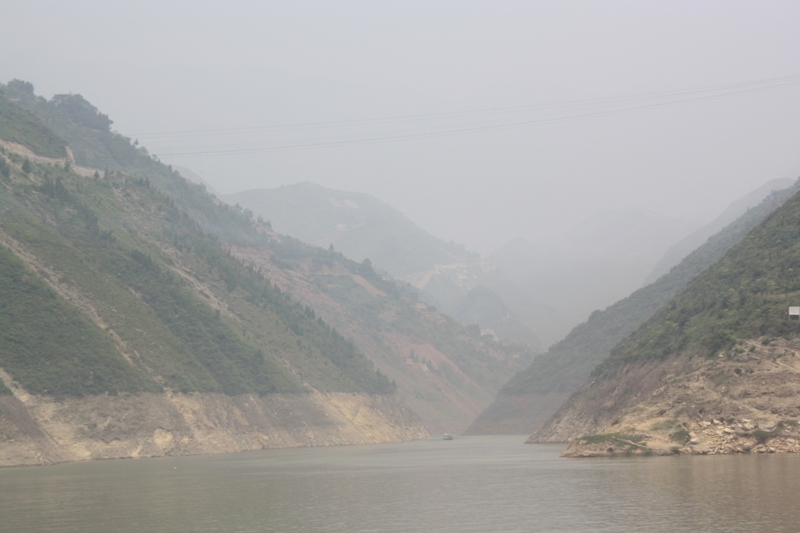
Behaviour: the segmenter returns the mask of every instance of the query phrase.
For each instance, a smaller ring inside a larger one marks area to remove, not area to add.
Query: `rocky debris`
[[[574,457],[692,454],[703,455],[745,453],[796,453],[800,451],[800,342],[783,339],[757,339],[739,343],[730,350],[711,358],[684,355],[669,362],[649,363],[652,368],[641,368],[631,374],[637,376],[648,371],[662,374],[657,386],[635,389],[636,384],[622,380],[614,384],[614,391],[605,400],[611,411],[595,421],[582,419],[579,411],[565,412],[555,426],[563,430],[582,428],[582,434],[567,435],[570,445],[564,455]],[[625,390],[626,403],[613,396],[614,392]],[[636,443],[625,445],[626,439]]]
[[[641,434],[629,429],[619,433],[596,434],[575,439],[563,456],[570,457],[583,457],[653,455],[676,455],[680,454],[709,455],[744,453],[800,453],[800,434],[797,420],[784,420],[776,427],[770,430],[762,429],[740,421],[727,426],[721,421],[709,421],[705,420],[696,423],[676,426],[678,429],[668,434]],[[744,427],[754,428],[748,431]]]
[[[31,465],[86,460],[228,453],[269,448],[384,443],[428,438],[428,434],[416,415],[409,411],[395,395],[369,395],[346,393],[275,394],[230,396],[214,393],[127,394],[88,396],[57,401],[49,397],[31,395],[10,381],[14,395],[0,395],[0,466]]]

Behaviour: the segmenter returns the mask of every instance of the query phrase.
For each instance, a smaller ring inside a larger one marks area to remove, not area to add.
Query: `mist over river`
[[[0,469],[0,532],[374,532],[676,532],[797,531],[800,525],[800,455],[685,456],[626,459],[561,459],[562,445],[523,445],[524,436],[458,437],[452,441],[435,440],[383,445],[273,450],[226,455],[87,462],[38,467]]]

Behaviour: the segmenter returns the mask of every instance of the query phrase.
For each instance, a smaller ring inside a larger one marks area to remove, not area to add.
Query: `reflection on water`
[[[0,531],[7,532],[293,532],[450,532],[528,531],[577,532],[676,532],[797,531],[800,526],[800,457],[795,455],[643,458],[631,459],[561,459],[559,446],[521,444],[525,437],[462,437],[452,441],[432,441],[372,446],[279,450],[216,456],[109,461],[0,470]]]

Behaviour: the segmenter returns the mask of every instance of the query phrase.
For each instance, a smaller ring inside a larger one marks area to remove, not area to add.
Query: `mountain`
[[[394,277],[401,277],[430,268],[432,265],[474,262],[479,259],[478,254],[469,252],[461,246],[436,239],[420,228],[397,210],[367,194],[339,191],[306,182],[273,189],[249,190],[221,197],[230,204],[238,204],[258,215],[267,216],[273,228],[280,233],[294,237],[304,242],[326,248],[332,246],[346,256],[359,262],[369,258],[378,268],[385,270]]]
[[[190,169],[186,167],[182,166],[174,165],[173,168],[182,177],[193,183],[202,185],[205,189],[213,195],[219,197],[220,195],[208,182],[199,175]]]
[[[537,441],[572,440],[568,455],[616,455],[622,453],[722,453],[798,451],[800,360],[798,353],[798,323],[786,312],[800,301],[800,282],[796,272],[800,261],[800,196],[796,193],[712,265],[696,277],[630,335],[618,343],[581,388],[562,407],[550,421],[530,438]]]
[[[669,272],[653,283],[640,289],[606,309],[592,313],[587,321],[577,326],[562,340],[551,347],[548,352],[536,358],[530,367],[513,377],[501,390],[493,404],[477,418],[466,432],[475,434],[496,433],[532,433],[539,429],[556,411],[586,380],[597,365],[607,358],[615,345],[638,327],[688,283],[721,257],[750,231],[800,189],[800,183],[795,183],[792,187],[772,193],[757,206],[749,210],[689,255]]]
[[[333,248],[358,262],[368,258],[377,268],[406,281],[423,291],[422,297],[446,313],[468,323],[476,323],[484,330],[492,330],[503,340],[526,343],[535,348],[543,343],[552,343],[589,315],[592,310],[603,307],[636,289],[667,247],[685,233],[685,223],[641,211],[618,211],[599,213],[564,231],[553,239],[533,245],[517,238],[484,260],[459,246],[436,239],[390,206],[368,195],[329,189],[308,182],[272,189],[252,190],[222,197],[228,203],[238,205],[269,221],[275,230],[315,245]],[[468,293],[477,289],[494,302],[502,301],[502,310],[485,298],[477,299]],[[487,305],[481,311],[474,306]],[[474,308],[465,312],[468,304]]]
[[[445,242],[430,235],[394,208],[370,195],[336,190],[306,182],[273,189],[250,190],[222,197],[227,203],[242,207],[267,220],[276,231],[324,248],[330,247],[357,261],[369,260],[377,269],[410,283],[421,291],[420,296],[432,305],[467,324],[476,324],[484,330],[492,330],[500,339],[514,343],[524,343],[535,349],[541,345],[532,327],[521,320],[516,312],[509,310],[499,294],[487,294],[503,284],[493,266],[462,246]],[[470,292],[477,289],[482,297],[470,296]],[[517,294],[511,288],[508,294]]]
[[[25,111],[4,98],[0,98],[0,138],[19,147],[27,148],[32,155],[55,158],[66,158],[68,154],[64,140],[42,125],[37,117]],[[23,84],[23,90],[27,91],[28,86]],[[29,91],[33,90],[31,85]]]
[[[49,101],[35,95],[30,83],[14,81],[0,87],[0,145],[0,448],[0,464],[32,464],[98,458],[214,453],[275,447],[383,442],[427,437],[429,431],[460,430],[486,405],[505,380],[530,362],[532,354],[521,347],[506,346],[458,324],[422,303],[406,285],[379,276],[367,261],[358,263],[330,250],[312,247],[280,234],[236,208],[224,204],[110,128],[111,120],[79,95],[57,95]]]
[[[503,339],[530,346],[538,346],[538,339],[531,329],[527,327],[496,292],[483,285],[478,285],[469,291],[453,315],[455,319],[464,324],[478,324],[482,326],[481,333],[494,335],[499,339]]]
[[[562,338],[577,324],[583,321],[595,310],[604,308],[640,287],[641,282],[667,247],[685,234],[687,225],[677,220],[638,210],[618,210],[598,213],[580,221],[576,226],[564,230],[550,239],[532,244],[518,237],[486,258],[528,299],[537,305],[520,308],[512,306],[526,324],[535,324],[537,334],[546,346]]]
[[[665,274],[691,252],[701,246],[704,242],[741,216],[749,209],[756,206],[766,197],[774,191],[786,189],[792,185],[792,180],[786,178],[771,180],[760,187],[733,202],[711,223],[697,230],[673,246],[668,250],[645,280],[645,284],[650,284]]]

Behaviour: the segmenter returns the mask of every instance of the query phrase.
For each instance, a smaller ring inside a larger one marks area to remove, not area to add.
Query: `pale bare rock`
[[[346,393],[319,393],[228,396],[216,393],[164,394],[147,393],[91,396],[59,400],[27,393],[4,372],[0,371],[0,376],[14,394],[0,397],[0,466],[43,464],[83,460],[225,453],[272,448],[384,443],[428,438],[428,433],[418,419],[394,395],[369,395]]]
[[[797,452],[800,438],[800,354],[797,343],[779,339],[766,344],[755,338],[713,357],[683,355],[667,360],[631,365],[612,378],[586,383],[540,431],[531,436],[528,442],[571,442],[565,454],[572,457],[620,455],[707,454]],[[623,443],[633,435],[635,445]]]
[[[99,170],[86,167],[77,166],[72,152],[69,147],[64,147],[68,156],[61,158],[52,158],[38,155],[24,145],[17,143],[0,139],[0,145],[9,151],[24,157],[33,162],[46,164],[63,166],[67,161],[71,166],[72,172],[85,177],[92,177]]]

